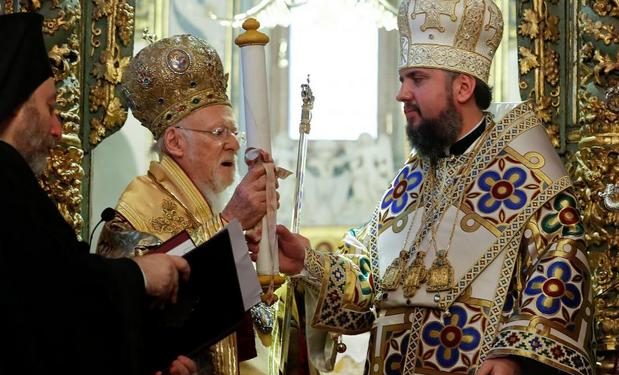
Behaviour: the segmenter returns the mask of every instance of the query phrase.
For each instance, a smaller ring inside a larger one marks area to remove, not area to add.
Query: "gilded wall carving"
[[[92,0],[92,10],[87,32],[87,57],[92,63],[92,67],[84,78],[89,87],[85,103],[85,121],[90,125],[87,133],[89,145],[85,146],[87,150],[95,146],[107,136],[119,129],[124,123],[127,117],[127,108],[117,86],[121,83],[123,69],[128,65],[132,54],[134,27],[134,6],[124,0]]]
[[[619,194],[599,195],[607,190],[607,186],[619,183],[619,0],[523,0],[516,3],[518,18],[520,87],[522,98],[534,100],[537,115],[544,123],[556,149],[565,157],[567,167],[574,181],[587,231],[596,297],[596,328],[599,371],[604,374],[617,372],[617,341],[619,337],[619,230],[619,214],[603,201],[619,202]],[[84,222],[81,212],[87,212],[84,196],[88,196],[88,151],[123,125],[127,115],[126,108],[118,91],[122,68],[128,64],[133,45],[134,0],[1,0],[0,10],[5,13],[24,11],[39,12],[45,16],[44,32],[53,66],[58,92],[58,107],[63,123],[62,143],[54,149],[41,184],[55,201],[66,220],[81,234]]]
[[[619,34],[616,29],[619,24],[619,2],[611,0],[583,1],[577,13],[578,37],[575,44],[578,55],[577,96],[577,112],[578,128],[567,136],[579,144],[577,150],[569,159],[567,165],[573,178],[583,212],[583,220],[587,228],[590,262],[593,269],[593,285],[595,293],[598,370],[602,374],[613,374],[617,372],[617,341],[619,337],[619,283],[619,259],[617,255],[619,248],[619,211],[615,211],[608,203],[617,200],[608,187],[619,184],[619,90]]]
[[[546,127],[556,148],[563,156],[575,186],[587,231],[586,235],[589,245],[589,256],[594,276],[598,369],[600,373],[617,373],[617,341],[619,337],[619,303],[618,296],[619,280],[619,230],[619,212],[612,210],[619,198],[609,187],[619,183],[619,73],[618,32],[619,0],[584,0],[578,1],[530,0],[518,2],[518,14],[520,87],[523,99],[531,98],[535,101],[537,114]]]
[[[519,83],[522,99],[530,99],[534,101],[536,114],[544,124],[554,146],[561,151],[565,146],[561,133],[561,124],[565,123],[565,113],[558,109],[565,103],[567,93],[561,88],[566,86],[567,79],[561,77],[559,69],[565,57],[563,53],[567,37],[565,21],[560,19],[558,10],[564,7],[563,3],[556,0],[535,0],[531,1],[519,1],[517,6],[518,22],[518,44],[520,79]]]

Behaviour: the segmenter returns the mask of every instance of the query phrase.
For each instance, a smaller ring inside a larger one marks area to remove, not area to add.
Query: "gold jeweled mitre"
[[[401,56],[400,69],[409,67],[436,68],[469,74],[487,83],[491,64],[494,54],[500,43],[503,31],[503,21],[501,11],[492,0],[402,0],[398,17],[398,27],[400,34],[400,48]]]
[[[176,123],[196,109],[215,104],[231,105],[226,92],[227,86],[228,74],[224,74],[221,60],[214,48],[201,39],[191,35],[178,35],[156,41],[141,50],[132,60],[123,75],[122,86],[134,116],[158,139],[167,127]]]

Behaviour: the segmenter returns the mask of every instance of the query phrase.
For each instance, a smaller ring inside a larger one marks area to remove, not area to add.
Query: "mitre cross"
[[[445,30],[440,21],[440,15],[448,15],[453,23],[458,19],[455,13],[455,7],[461,0],[420,0],[415,3],[415,8],[410,16],[414,20],[418,14],[425,14],[425,21],[421,28],[422,32],[430,28],[438,29],[441,33]]]

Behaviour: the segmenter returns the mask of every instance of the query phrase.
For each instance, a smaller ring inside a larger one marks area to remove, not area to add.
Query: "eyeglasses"
[[[245,138],[245,132],[240,132],[236,129],[232,129],[227,127],[219,127],[212,130],[208,130],[187,128],[179,126],[174,126],[174,128],[192,131],[200,133],[209,134],[215,138],[223,142],[228,136],[232,135],[240,144],[244,144],[246,139]]]

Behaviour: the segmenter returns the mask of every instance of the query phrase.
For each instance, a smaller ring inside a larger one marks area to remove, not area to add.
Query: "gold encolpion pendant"
[[[391,291],[395,290],[399,287],[401,283],[402,275],[403,270],[406,265],[408,258],[408,253],[403,249],[400,253],[399,257],[395,258],[392,263],[388,266],[382,279],[382,286],[383,290]]]
[[[412,298],[420,287],[426,280],[427,275],[427,271],[424,264],[425,252],[421,251],[418,251],[412,263],[408,268],[406,273],[404,277],[403,286],[403,296],[406,298]]]
[[[437,258],[433,261],[432,265],[428,271],[427,290],[429,292],[447,291],[452,289],[454,285],[454,270],[447,257],[447,250],[439,250],[437,253]]]

